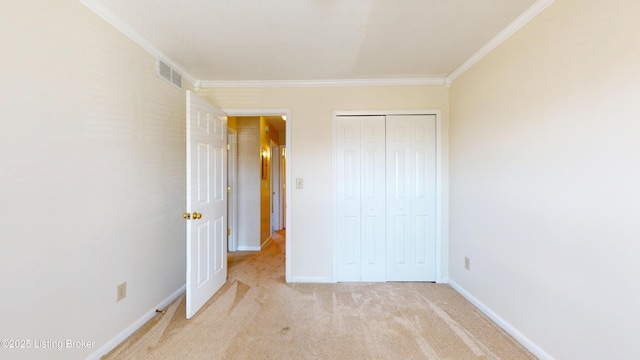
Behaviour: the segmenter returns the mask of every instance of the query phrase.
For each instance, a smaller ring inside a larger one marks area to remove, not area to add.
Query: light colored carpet
[[[102,359],[536,359],[532,355],[447,285],[427,283],[394,283],[286,284],[284,278],[284,238],[281,234],[261,253],[237,253],[229,255],[229,276],[227,284],[190,320],[186,320],[184,294],[167,309],[166,315],[158,315]]]

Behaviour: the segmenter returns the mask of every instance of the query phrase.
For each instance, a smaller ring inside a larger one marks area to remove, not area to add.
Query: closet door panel
[[[436,124],[436,115],[394,115],[390,116],[339,116],[336,123],[336,239],[337,281],[435,281],[435,257]]]
[[[385,173],[385,116],[364,117],[354,116],[345,116],[337,119],[336,168],[337,205],[336,209],[337,257],[337,281],[386,281],[385,262]]]
[[[434,115],[411,116],[413,132],[411,142],[413,162],[412,173],[413,182],[412,189],[413,194],[412,205],[412,222],[415,246],[414,250],[415,258],[411,274],[411,281],[435,281],[435,229],[436,201],[435,197],[436,191],[436,120]]]
[[[337,263],[338,281],[360,281],[361,277],[361,204],[361,150],[361,127],[359,118],[344,118],[337,122],[337,130],[336,158],[337,162],[336,174],[337,180],[336,197],[337,205],[336,209]]]
[[[361,148],[362,152],[362,183],[361,214],[363,219],[361,231],[363,235],[362,240],[363,251],[362,282],[386,281],[385,217],[385,116],[379,116],[375,117],[365,117],[361,120],[362,132]]]
[[[411,115],[399,115],[397,116],[387,116],[386,130],[387,138],[387,220],[388,224],[387,237],[387,250],[389,255],[387,262],[387,281],[435,281],[435,173],[436,167],[435,116]]]
[[[408,116],[394,117],[388,116],[386,123],[386,147],[387,157],[386,186],[387,206],[386,210],[387,222],[387,281],[405,281],[411,279],[412,265],[414,261],[414,238],[411,218],[412,214],[412,172],[411,139],[412,123]]]

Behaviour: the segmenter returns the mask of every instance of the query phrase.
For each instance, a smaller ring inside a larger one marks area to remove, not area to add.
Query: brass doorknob
[[[187,220],[190,220],[191,218],[191,214],[189,213],[185,213],[187,212],[183,213],[183,218]]]
[[[202,216],[202,214],[200,213],[194,212],[192,218],[195,219],[200,219]]]

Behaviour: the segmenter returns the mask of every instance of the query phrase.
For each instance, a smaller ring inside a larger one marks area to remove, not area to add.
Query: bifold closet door
[[[435,281],[435,260],[436,170],[436,115],[395,115],[386,117],[386,175],[387,259],[386,280],[391,281]]]
[[[336,173],[337,181],[336,197],[337,275],[337,281],[386,281],[385,203],[385,116],[339,116],[337,120],[336,159],[337,165]]]

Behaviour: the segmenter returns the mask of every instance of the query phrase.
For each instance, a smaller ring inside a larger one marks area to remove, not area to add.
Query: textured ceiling
[[[196,79],[201,80],[309,80],[423,78],[445,76],[449,74],[533,4],[534,0],[259,0],[100,0],[100,2]]]

